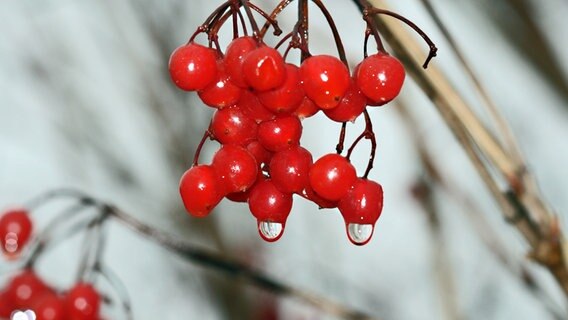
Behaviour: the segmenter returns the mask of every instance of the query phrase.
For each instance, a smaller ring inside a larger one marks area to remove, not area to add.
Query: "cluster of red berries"
[[[313,116],[321,110],[329,119],[339,122],[353,121],[365,111],[367,105],[380,106],[394,99],[400,92],[405,76],[404,68],[397,59],[385,53],[380,53],[367,57],[355,68],[351,76],[347,66],[338,58],[327,55],[313,55],[304,60],[299,67],[286,62],[279,51],[252,37],[244,36],[233,40],[224,52],[191,42],[176,49],[170,57],[169,70],[173,82],[183,90],[196,91],[205,105],[216,108],[206,135],[222,144],[209,165],[195,163],[181,178],[180,191],[187,212],[198,217],[204,217],[224,198],[238,202],[248,202],[250,210],[257,220],[259,233],[266,241],[274,241],[280,238],[292,206],[292,195],[296,194],[314,202],[322,208],[339,208],[345,220],[350,240],[356,244],[365,244],[370,240],[375,223],[382,211],[383,193],[381,186],[365,177],[358,179],[356,171],[347,158],[337,154],[327,154],[314,162],[311,153],[300,145],[302,130],[302,119]]]
[[[30,310],[34,313],[37,320],[100,320],[99,314],[101,302],[100,296],[92,285],[82,282],[77,284],[67,292],[63,294],[58,293],[55,289],[46,284],[32,269],[25,269],[11,279],[4,290],[0,290],[0,319],[10,319],[14,312]],[[28,211],[24,209],[14,209],[4,212],[0,218],[0,242],[2,246],[2,252],[7,259],[15,259],[19,257],[23,250],[29,243],[32,236],[33,224]]]

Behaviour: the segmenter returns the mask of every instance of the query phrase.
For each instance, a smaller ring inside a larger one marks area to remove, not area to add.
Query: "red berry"
[[[3,291],[1,292],[0,293],[0,319],[9,319],[13,311],[17,309],[9,299],[9,296],[7,291]]]
[[[33,303],[38,301],[42,296],[50,292],[50,288],[30,269],[27,269],[14,277],[9,283],[7,287],[6,293],[8,300],[12,303],[14,307],[19,309],[32,307]]]
[[[256,184],[267,179],[265,175],[264,175],[260,170],[258,175],[257,180],[253,186],[245,191],[242,192],[230,193],[226,195],[226,198],[231,201],[239,203],[244,203],[248,202],[251,190],[253,189]]]
[[[29,241],[32,233],[33,225],[28,213],[25,209],[15,209],[5,212],[0,218],[0,242],[2,246],[2,252],[9,257],[13,257],[17,256]]]
[[[208,106],[220,109],[235,105],[239,100],[242,94],[242,89],[238,87],[230,81],[228,76],[220,61],[218,64],[218,72],[217,76],[213,82],[202,90],[198,92],[200,99]]]
[[[398,59],[387,54],[378,53],[365,58],[356,69],[355,78],[357,84],[361,89],[362,93],[368,98],[369,104],[378,106],[386,104],[398,96],[402,88],[405,77],[405,71],[403,66]]]
[[[253,119],[258,123],[274,119],[275,115],[267,109],[262,104],[258,99],[255,94],[245,89],[242,94],[241,98],[237,106],[249,117]]]
[[[222,184],[219,177],[214,169],[208,165],[196,165],[185,172],[180,181],[180,193],[186,210],[192,215],[198,217],[206,217],[222,199],[224,193]]]
[[[296,65],[288,64],[286,66],[286,80],[282,85],[272,90],[258,93],[258,99],[267,109],[277,114],[289,114],[296,110],[305,96],[300,79],[299,73],[299,69]]]
[[[309,174],[309,178],[310,184],[313,189],[318,195],[327,200],[334,201],[338,201],[345,196],[350,188],[357,178],[355,169],[351,163],[345,158],[337,154],[327,154],[315,162],[311,168]]]
[[[246,147],[246,148],[253,156],[257,162],[260,168],[263,164],[268,164],[273,156],[272,153],[265,148],[256,140],[249,142]]]
[[[259,232],[265,241],[276,241],[281,237],[287,218],[291,210],[293,201],[291,194],[284,193],[279,190],[270,179],[257,183],[251,190],[248,201],[250,211],[257,219],[259,228]]]
[[[293,113],[295,115],[300,119],[303,119],[311,117],[317,113],[320,109],[316,106],[314,102],[306,96],[302,101],[299,106]]]
[[[35,305],[33,309],[35,313],[38,320],[62,320],[66,319],[65,308],[64,300],[55,293],[49,293],[41,297]]]
[[[308,174],[313,161],[311,153],[307,150],[299,146],[295,146],[277,153],[271,159],[269,169],[271,178],[275,186],[284,193],[301,193],[309,183]]]
[[[215,170],[221,179],[226,194],[245,191],[255,183],[258,173],[258,165],[253,155],[242,147],[234,145],[223,145],[215,154],[213,158],[212,165]]]
[[[227,47],[224,58],[224,63],[225,69],[231,80],[234,84],[242,88],[247,88],[248,85],[244,78],[243,71],[243,63],[244,57],[253,50],[257,48],[257,42],[250,36],[235,38]]]
[[[299,145],[300,140],[302,133],[302,125],[299,119],[295,116],[285,116],[261,123],[258,130],[258,140],[268,150],[275,152],[281,151],[293,146]]]
[[[305,195],[307,199],[315,203],[321,209],[328,208],[326,209],[336,208],[337,206],[337,202],[335,201],[330,201],[323,198],[317,194],[315,192],[309,183],[306,186],[305,191]]]
[[[245,115],[239,107],[231,107],[215,111],[211,123],[210,130],[216,140],[223,144],[232,144],[245,145],[250,141],[256,139],[257,133],[257,123],[252,119]]]
[[[363,245],[370,241],[374,230],[374,226],[381,214],[383,207],[383,188],[377,183],[367,179],[357,179],[345,197],[339,203],[338,207],[344,218],[346,225],[347,231],[350,241],[357,245]]]
[[[258,91],[264,91],[273,89],[279,87],[284,83],[286,76],[286,66],[283,58],[278,51],[273,48],[264,45],[251,51],[245,58],[243,62],[243,72],[246,82],[254,89]]]
[[[306,94],[319,108],[324,110],[336,107],[340,102],[350,85],[349,80],[350,77],[348,69],[340,60],[335,57],[326,55],[311,56],[303,62],[300,68],[300,76],[303,83],[303,87]]]
[[[64,300],[67,316],[69,319],[76,320],[98,320],[101,303],[101,297],[93,286],[87,283],[77,283],[66,295]]]
[[[214,81],[217,75],[217,54],[214,50],[195,43],[190,43],[176,49],[171,55],[169,63],[169,69],[170,75],[174,83],[180,88],[184,90],[191,91],[199,90],[203,89]]]
[[[346,93],[337,107],[329,110],[324,110],[324,112],[328,118],[332,120],[337,122],[341,122],[354,121],[358,116],[362,114],[365,109],[367,100],[365,96],[361,93],[360,89],[356,86],[353,80],[351,80],[351,85],[349,89]]]

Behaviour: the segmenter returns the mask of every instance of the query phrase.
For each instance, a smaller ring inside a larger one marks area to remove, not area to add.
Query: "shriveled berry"
[[[258,141],[268,150],[275,152],[281,151],[293,146],[299,145],[300,140],[302,133],[302,125],[299,119],[295,116],[285,116],[261,123],[258,130]]]
[[[101,298],[98,292],[91,284],[85,283],[78,283],[66,294],[64,302],[67,316],[69,319],[78,320],[98,320],[101,304]]]
[[[17,256],[29,241],[32,233],[33,225],[28,212],[24,209],[14,209],[6,212],[0,217],[0,243],[2,247],[2,251],[6,256],[11,257]]]
[[[176,49],[171,55],[169,63],[169,70],[171,78],[176,85],[183,90],[192,91],[204,89],[214,81],[217,75],[217,54],[214,50],[195,43],[190,43]]]
[[[252,119],[245,115],[239,107],[231,107],[215,111],[211,123],[210,130],[216,140],[223,144],[232,144],[245,145],[250,141],[256,139],[257,133],[257,123]]]
[[[243,71],[243,62],[245,57],[253,50],[257,48],[257,42],[251,36],[246,36],[242,37],[239,37],[233,40],[227,47],[224,58],[224,63],[225,69],[231,80],[234,84],[242,88],[247,88],[248,85],[244,78]]]
[[[309,174],[309,178],[310,184],[313,189],[318,195],[327,200],[334,201],[338,201],[345,196],[350,188],[357,178],[355,169],[351,163],[345,158],[337,154],[327,154],[316,161],[311,168]]]
[[[309,171],[313,161],[311,153],[306,149],[299,146],[295,146],[288,149],[275,153],[270,162],[269,169],[270,175],[273,182],[280,191],[287,193],[301,193],[309,183]]]
[[[362,114],[365,109],[366,105],[367,98],[363,95],[352,79],[350,89],[346,93],[337,107],[329,110],[324,110],[324,112],[328,118],[332,120],[337,122],[341,122],[354,121],[358,116]]]
[[[243,62],[243,74],[246,81],[252,88],[258,91],[265,91],[277,88],[284,83],[286,76],[286,69],[284,60],[278,51],[265,45],[263,45],[251,51],[245,58]]]
[[[365,58],[359,65],[356,70],[355,79],[362,92],[368,99],[368,104],[376,106],[380,106],[385,104],[397,97],[400,92],[404,82],[405,76],[405,71],[403,66],[397,58],[383,53],[379,53]]]
[[[257,96],[260,102],[270,111],[277,114],[290,114],[298,108],[305,96],[300,79],[299,70],[297,66],[290,64],[286,64],[286,79],[282,85],[270,91],[259,92]]]
[[[211,166],[207,165],[197,165],[186,171],[182,177],[180,183],[180,193],[186,210],[192,215],[196,217],[204,217],[208,215],[221,200],[224,194],[224,188],[219,176]]]
[[[245,191],[255,183],[258,175],[258,165],[253,155],[243,147],[232,145],[224,145],[216,152],[213,158],[212,165],[222,182],[226,194]]]
[[[340,60],[335,57],[326,55],[317,55],[309,58],[304,61],[300,68],[300,76],[303,83],[303,87],[306,94],[319,108],[324,110],[334,108],[338,105],[350,86],[349,80],[350,76],[347,67]]]
[[[223,67],[221,62],[218,62],[218,74],[214,81],[202,90],[198,92],[200,99],[207,105],[211,107],[220,109],[237,104],[242,94],[242,89],[232,83]]]

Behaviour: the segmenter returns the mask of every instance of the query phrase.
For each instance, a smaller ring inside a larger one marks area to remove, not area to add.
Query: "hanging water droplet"
[[[361,224],[351,223],[347,225],[347,230],[348,236],[351,242],[356,245],[363,245],[369,242],[373,234],[374,229],[374,225],[370,224]]]
[[[264,240],[269,242],[273,242],[279,239],[282,235],[283,234],[284,228],[283,224],[277,222],[265,221],[259,221],[258,224],[258,229],[261,236]]]

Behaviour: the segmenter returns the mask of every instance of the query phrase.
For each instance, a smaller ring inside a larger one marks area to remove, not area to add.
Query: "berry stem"
[[[261,39],[262,37],[263,39],[270,25],[270,21],[276,21],[277,16],[294,0],[282,0],[276,7],[269,16],[270,20],[267,19],[260,32]]]
[[[339,141],[336,147],[336,150],[337,154],[341,154],[343,152],[344,148],[345,139],[346,135],[346,128],[347,122],[343,122],[341,128],[339,139]]]
[[[252,3],[249,2],[249,6],[267,20],[266,23],[273,26],[274,31],[273,35],[278,36],[282,34],[282,31],[279,26],[277,20],[273,18],[263,10],[261,9],[257,6]],[[261,37],[263,36],[261,33]]]
[[[348,61],[346,55],[344,46],[339,33],[336,25],[330,13],[325,6],[321,0],[311,0],[316,4],[323,14],[331,29],[333,34],[337,49],[340,60],[349,68]]]
[[[206,130],[196,150],[193,161],[193,166],[197,166],[199,162],[199,157],[202,149],[207,138],[209,138],[212,136],[209,130]]]
[[[188,44],[194,41],[195,37],[201,33],[209,33],[212,25],[214,25],[216,20],[222,15],[223,15],[226,10],[231,7],[231,2],[227,1],[221,5],[210,14],[201,26],[200,25],[197,29],[192,35],[188,41]]]
[[[297,33],[299,34],[300,40],[301,58],[301,62],[305,61],[306,59],[310,57],[309,46],[309,13],[308,0],[300,0],[298,6],[298,16]]]
[[[365,125],[366,123],[365,129],[356,139],[348,150],[346,157],[347,160],[350,160],[352,153],[357,145],[363,138],[370,140],[371,144],[371,150],[367,167],[363,178],[366,179],[374,165],[375,158],[377,145],[376,138],[375,134],[373,130],[372,122],[367,110],[364,111]]]
[[[241,4],[245,9],[246,14],[253,31],[253,36],[257,41],[259,44],[261,41],[260,31],[257,23],[253,15],[250,4],[248,0],[239,0]]]

